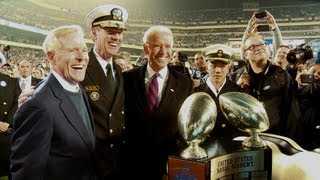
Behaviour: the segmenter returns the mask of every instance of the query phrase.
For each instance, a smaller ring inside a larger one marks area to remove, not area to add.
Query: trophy
[[[186,159],[201,159],[207,157],[207,153],[204,149],[199,146],[200,143],[204,141],[206,137],[210,132],[213,128],[215,124],[217,115],[217,109],[214,100],[206,93],[202,92],[198,92],[191,95],[185,100],[180,109],[178,115],[178,125],[179,131],[183,138],[187,143],[189,145],[186,149],[181,152],[180,156]]]
[[[260,132],[266,131],[269,127],[269,122],[267,114],[264,107],[262,103],[249,94],[237,92],[230,92],[219,95],[219,100],[220,106],[223,113],[229,121],[242,131],[249,133],[250,136],[242,142],[242,145],[246,147],[257,148],[266,147],[266,143],[258,136]]]

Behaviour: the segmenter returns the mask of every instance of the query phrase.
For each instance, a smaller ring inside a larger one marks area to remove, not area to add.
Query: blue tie
[[[158,99],[158,83],[157,78],[159,74],[157,73],[155,74],[154,74],[150,83],[149,86],[147,95],[149,100],[149,106],[151,111],[154,112],[156,110]]]

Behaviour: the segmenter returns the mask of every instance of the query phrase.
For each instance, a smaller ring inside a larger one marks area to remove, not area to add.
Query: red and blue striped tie
[[[149,106],[151,111],[154,112],[156,110],[158,99],[158,83],[157,78],[159,74],[157,73],[155,74],[154,74],[150,83],[149,86],[147,95],[149,100]]]

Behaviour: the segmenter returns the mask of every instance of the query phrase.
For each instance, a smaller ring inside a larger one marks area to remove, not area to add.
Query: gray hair
[[[151,36],[156,33],[165,33],[169,34],[172,38],[172,46],[173,44],[173,34],[171,30],[167,27],[166,26],[156,25],[157,26],[153,26],[148,29],[145,33],[143,37],[143,41],[144,45],[146,43],[148,43],[150,36]]]
[[[84,34],[82,28],[78,25],[68,25],[64,26],[61,26],[57,28],[50,31],[43,43],[43,49],[45,53],[56,50],[60,47],[61,44],[60,44],[59,40],[69,34],[74,33],[78,33],[80,37],[84,37]]]

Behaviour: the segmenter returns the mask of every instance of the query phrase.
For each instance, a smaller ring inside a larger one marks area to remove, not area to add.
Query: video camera
[[[6,52],[10,51],[11,47],[8,45],[4,47],[3,51]]]
[[[298,62],[303,63],[307,61],[308,60],[313,58],[313,52],[310,46],[306,44],[302,44],[291,50],[290,51],[287,55],[287,61],[292,64],[297,64]]]
[[[180,52],[178,52],[178,61],[181,62],[187,62],[188,61],[188,57],[187,54]]]

